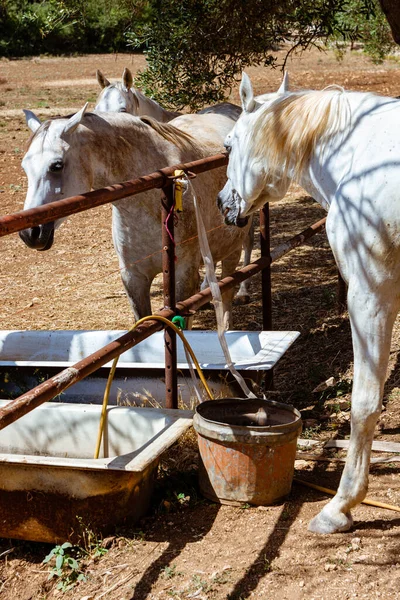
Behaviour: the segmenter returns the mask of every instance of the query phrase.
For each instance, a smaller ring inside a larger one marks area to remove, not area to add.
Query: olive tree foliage
[[[68,54],[76,52],[102,52],[123,51],[127,50],[125,34],[142,18],[146,18],[147,0],[0,0],[0,56],[16,57],[42,53],[61,54]]]
[[[364,52],[369,55],[373,62],[378,63],[382,62],[388,55],[396,49],[396,45],[393,38],[389,24],[377,2],[366,3],[360,0],[349,0],[346,10],[338,12],[337,16],[337,20],[340,26],[329,41],[336,51],[337,56],[340,60],[349,48],[354,48],[354,42],[361,41]]]
[[[400,41],[400,0],[0,0],[0,56],[19,56],[42,53],[103,52],[145,50],[148,66],[140,73],[136,83],[146,93],[167,107],[180,109],[186,106],[193,110],[225,99],[240,77],[242,70],[252,65],[283,66],[276,61],[276,50],[285,44],[289,53],[330,42],[343,54],[346,43],[360,40],[374,60],[381,60],[391,48],[392,40],[388,20],[396,41]]]
[[[320,44],[330,39],[353,39],[364,35],[357,17],[364,21],[374,17],[379,9],[375,0],[249,0],[149,0],[149,17],[142,27],[136,27],[127,35],[128,43],[134,47],[141,44],[146,46],[147,68],[140,73],[136,81],[145,93],[150,95],[166,107],[180,109],[186,106],[193,110],[212,103],[224,100],[244,69],[252,65],[277,66],[276,49],[285,42],[290,42],[290,52]]]
[[[399,0],[379,0],[379,3],[383,12],[385,15],[390,26],[391,30],[394,40],[397,44],[400,44],[400,4]]]

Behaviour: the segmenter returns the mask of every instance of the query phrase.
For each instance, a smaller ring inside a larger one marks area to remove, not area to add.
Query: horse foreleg
[[[233,326],[233,322],[232,309],[233,299],[235,295],[235,287],[231,290],[227,291],[222,294],[222,304],[224,316],[224,324],[225,330],[231,329]],[[221,277],[222,279],[234,272],[237,267],[239,263],[241,252],[241,247],[234,252],[230,255],[222,260],[222,268]]]
[[[251,262],[251,256],[254,245],[254,230],[255,228],[254,219],[252,216],[252,221],[246,237],[243,243],[244,259],[243,266],[248,266]],[[250,279],[241,282],[238,292],[235,297],[234,303],[238,305],[244,305],[250,303]]]
[[[151,279],[143,275],[130,272],[126,269],[121,270],[121,276],[124,287],[136,321],[143,317],[151,314],[150,290],[151,284]]]
[[[349,313],[352,330],[354,357],[354,372],[351,413],[351,434],[348,454],[338,490],[334,497],[310,523],[308,530],[319,533],[331,533],[348,530],[352,525],[351,509],[365,498],[367,492],[370,455],[375,426],[381,411],[383,390],[388,362],[393,324],[398,310],[398,300],[395,306],[393,300],[395,293],[393,287],[384,294],[377,294],[372,291],[366,293],[361,291],[362,287],[358,281],[357,292],[349,286],[348,301]]]
[[[176,269],[176,299],[178,302],[186,299],[198,292],[200,279],[198,267],[198,263],[201,259],[196,260],[197,257],[193,257],[189,264],[187,259],[178,261]],[[192,329],[194,318],[193,316],[186,316],[186,329]],[[208,287],[208,283],[207,285],[204,287]]]

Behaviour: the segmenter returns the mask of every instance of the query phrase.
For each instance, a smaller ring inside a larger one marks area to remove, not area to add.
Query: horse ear
[[[255,103],[253,90],[252,85],[250,79],[244,71],[242,74],[242,78],[239,92],[242,104],[243,111],[247,112],[249,113],[253,111],[255,107]]]
[[[34,133],[35,133],[40,126],[41,125],[41,121],[39,119],[33,112],[29,110],[23,109],[23,110],[28,128]]]
[[[284,74],[282,82],[277,92],[279,94],[283,94],[289,91],[289,78],[288,71],[285,71]]]
[[[97,80],[101,88],[109,87],[110,83],[105,77],[100,70],[97,70],[96,73]]]
[[[88,101],[81,110],[71,117],[70,117],[63,130],[61,135],[67,133],[73,133],[78,126],[81,122],[86,111],[88,106]]]
[[[128,91],[133,85],[133,77],[131,71],[127,68],[125,68],[123,73],[122,78],[123,85]]]

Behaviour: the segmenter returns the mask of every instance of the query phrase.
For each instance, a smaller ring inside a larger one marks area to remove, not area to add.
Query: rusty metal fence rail
[[[162,218],[162,232],[166,231],[165,220],[174,202],[172,186],[174,170],[181,169],[188,174],[192,173],[197,174],[227,165],[228,159],[227,154],[219,154],[200,160],[165,168],[143,177],[84,194],[53,202],[39,207],[0,217],[0,237],[62,218],[156,188],[161,188]],[[12,401],[5,407],[0,410],[0,430],[43,403],[53,398],[69,387],[92,373],[116,357],[164,327],[160,321],[149,320],[133,331],[128,332],[111,343]],[[222,292],[229,290],[258,273],[262,272],[263,324],[264,329],[271,329],[272,324],[271,309],[271,282],[270,267],[272,262],[303,243],[324,228],[326,218],[319,221],[276,248],[271,253],[269,245],[269,208],[267,204],[260,212],[261,248],[261,258],[220,281],[219,286]],[[174,252],[170,236],[164,235],[162,240],[163,268],[164,308],[155,314],[171,319],[176,314],[191,314],[212,299],[210,289],[208,288],[183,301],[175,303],[175,275]],[[177,386],[176,341],[174,332],[167,327],[165,334],[166,403],[167,408],[177,408]]]

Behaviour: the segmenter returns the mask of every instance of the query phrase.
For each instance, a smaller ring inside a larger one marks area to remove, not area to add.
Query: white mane
[[[320,91],[305,91],[290,93],[278,98],[269,104],[262,105],[255,115],[248,140],[254,142],[254,159],[267,160],[269,173],[283,172],[286,176],[289,166],[293,166],[295,174],[301,173],[308,165],[317,144],[321,144],[323,148],[327,146],[334,135],[341,131],[346,131],[350,124],[350,113],[346,93],[342,88],[330,88]]]

